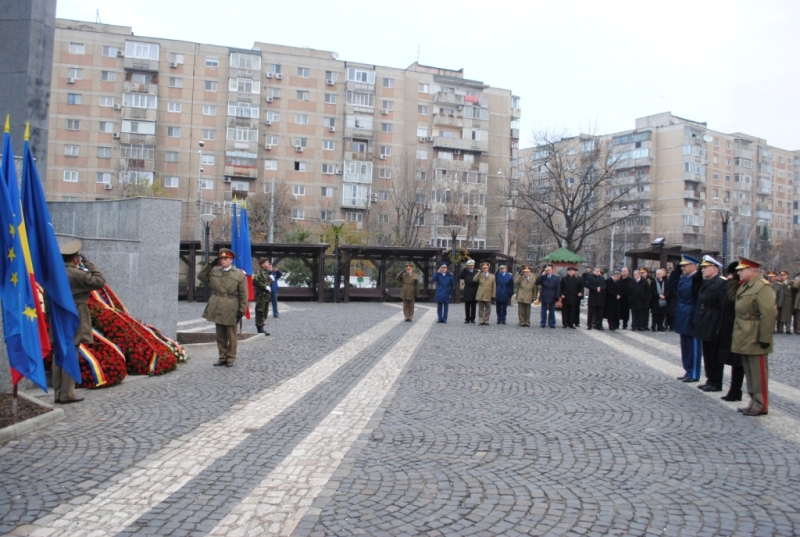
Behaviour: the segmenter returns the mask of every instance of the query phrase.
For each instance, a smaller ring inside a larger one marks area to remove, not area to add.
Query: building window
[[[390,88],[394,88],[394,79],[390,78],[384,78],[383,77],[382,82],[383,87]]]
[[[719,147],[719,139],[715,138],[714,137],[713,144],[714,142],[714,147]]]
[[[137,84],[152,84],[152,75],[143,73],[139,73],[133,72],[135,73],[131,73],[131,78],[130,82]]]
[[[78,180],[79,176],[77,171],[64,170],[63,175],[63,181],[68,182],[78,182]]]
[[[418,86],[418,92],[421,93],[428,94],[429,92],[429,85],[424,83],[419,83]]]
[[[173,163],[179,162],[179,154],[178,152],[168,151],[165,158],[166,162]]]
[[[215,130],[209,129],[203,129],[201,135],[202,140],[207,140],[211,141],[215,140],[216,136],[216,134]]]
[[[383,156],[387,157],[391,156],[391,147],[389,146],[380,146],[380,155]]]
[[[427,127],[426,125],[419,125],[417,128],[417,136],[421,138],[427,137],[428,132]]]
[[[293,195],[298,196],[305,196],[305,186],[301,185],[293,185]]]
[[[382,132],[391,133],[393,132],[393,125],[389,123],[381,123],[381,130]]]
[[[214,183],[213,179],[201,179],[200,181],[201,189],[206,190],[213,190],[214,188]]]
[[[382,103],[382,109],[389,111],[393,111],[393,101],[383,100]]]
[[[307,138],[297,137],[298,138],[294,138],[294,146],[297,147],[303,147],[303,148],[307,147]]]
[[[280,120],[280,114],[272,111],[268,111],[267,114],[267,120],[274,123],[275,122],[279,122]]]
[[[307,91],[297,90],[296,92],[296,96],[297,100],[304,101],[308,101],[309,99],[309,92]]]
[[[181,131],[180,127],[169,127],[168,125],[167,130],[167,137],[179,138],[181,133]]]
[[[261,59],[260,55],[237,53],[230,53],[230,67],[234,68],[250,70],[260,70],[261,66]]]
[[[308,68],[302,67],[298,67],[297,70],[297,76],[304,78],[310,78],[310,69]]]
[[[418,114],[421,115],[428,115],[429,111],[429,109],[428,105],[418,105]]]
[[[70,157],[78,157],[79,155],[79,146],[73,145],[65,145],[64,150],[64,155]]]
[[[162,185],[166,188],[178,188],[179,186],[179,178],[176,176],[166,176],[164,179],[164,185]]]
[[[205,59],[205,66],[207,67],[214,68],[218,68],[219,66],[219,58],[216,56],[206,56]]]
[[[302,209],[292,209],[292,219],[299,220],[304,220],[304,210]]]
[[[180,65],[184,64],[184,55],[179,53],[170,53],[169,55],[169,59],[171,63],[175,63]]]
[[[337,96],[334,94],[324,94],[324,100],[325,104],[334,104],[334,106],[337,102]]]
[[[76,80],[80,80],[83,79],[83,69],[77,68],[69,68],[68,70],[68,74],[67,76]]]
[[[97,157],[100,158],[106,158],[110,159],[111,157],[111,147],[98,147],[97,150]]]
[[[111,173],[109,172],[97,172],[96,175],[96,183],[109,184],[111,183]]]
[[[731,149],[731,144],[730,142],[726,142],[726,149],[729,150]]]
[[[264,162],[264,169],[269,170],[277,170],[278,168],[278,164],[277,160],[271,159],[266,159]]]
[[[335,150],[335,141],[331,140],[324,140],[323,143],[323,150]]]
[[[99,106],[104,107],[113,107],[114,103],[114,97],[106,96],[101,96],[99,99]]]
[[[336,82],[338,79],[338,73],[336,72],[330,71],[326,71],[325,74],[326,81],[331,81]]]
[[[731,176],[729,175],[725,175],[725,180],[726,182],[730,182],[731,180]]]
[[[135,93],[125,93],[123,96],[123,106],[137,108],[157,109],[157,97],[154,95]]]
[[[268,72],[272,74],[280,74],[281,72],[281,65],[279,64],[270,64],[272,63],[268,64]]]
[[[267,96],[273,99],[280,99],[281,97],[281,92],[280,88],[274,88],[270,87],[267,91]]]
[[[201,158],[201,164],[206,165],[213,166],[215,163],[215,156],[213,155],[207,154],[203,154]]]
[[[204,90],[207,91],[213,92],[217,92],[218,88],[218,83],[215,81],[204,81]]]
[[[719,179],[719,174],[717,173],[713,173],[713,180],[715,180],[715,181]]]
[[[267,135],[266,137],[265,135],[265,145],[270,146],[277,146],[278,144],[278,137],[276,136]]]
[[[426,181],[427,179],[427,172],[425,171],[420,171],[416,172],[415,177],[417,181]]]
[[[320,213],[320,219],[324,221],[328,221],[332,220],[332,211],[328,210],[322,210]]]
[[[180,113],[182,110],[182,103],[170,102],[168,104],[168,112],[173,113]]]
[[[335,173],[335,168],[333,164],[322,164],[322,174],[331,175]]]
[[[67,99],[67,104],[72,105],[80,105],[82,102],[82,96],[81,94],[77,94],[69,93]]]
[[[321,187],[321,197],[325,197],[332,198],[333,196],[333,188],[331,187]]]
[[[122,132],[129,133],[151,135],[155,134],[155,122],[149,121],[142,121],[122,120]]]
[[[183,79],[178,77],[170,77],[169,80],[169,87],[172,88],[183,88]]]
[[[419,160],[427,160],[428,158],[428,151],[424,149],[417,149],[416,152],[416,158]]]
[[[116,47],[108,46],[102,46],[102,56],[107,57],[116,57],[118,49]]]
[[[235,92],[256,94],[260,94],[260,85],[258,82],[254,83],[252,79],[246,78],[231,78],[229,81],[229,91]]]
[[[296,114],[295,121],[296,124],[307,125],[308,123],[308,115],[304,114]]]
[[[81,43],[70,43],[69,46],[69,53],[71,54],[84,55],[85,53],[85,44]]]
[[[133,57],[137,58],[159,60],[159,45],[151,43],[147,43],[130,41],[126,41],[125,55],[128,57]]]
[[[346,221],[351,222],[357,222],[359,223],[363,221],[363,213],[357,212],[347,212],[346,215]]]
[[[347,68],[347,80],[357,82],[375,85],[375,72],[362,69],[352,68]]]
[[[379,178],[386,179],[391,179],[392,177],[392,173],[390,168],[380,168],[379,171]]]
[[[295,161],[294,164],[294,168],[293,166],[294,171],[303,172],[307,171],[306,170],[306,164],[305,162]]]
[[[105,122],[101,121],[100,123],[99,121],[99,132],[109,133],[114,131],[113,130],[114,124],[111,122]]]
[[[228,103],[228,116],[248,118],[255,119],[259,119],[259,108],[258,104],[254,104],[241,102]]]
[[[387,214],[379,214],[379,218],[378,223],[381,224],[389,224],[389,215]]]
[[[215,105],[203,105],[203,107],[202,112],[204,116],[216,116],[217,114],[217,106]]]

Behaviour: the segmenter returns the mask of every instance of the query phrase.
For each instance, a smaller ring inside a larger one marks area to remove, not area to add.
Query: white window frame
[[[276,112],[272,111],[268,111],[266,119],[271,122],[273,123],[280,122],[280,114]]]
[[[74,170],[64,170],[63,175],[63,181],[66,182],[78,182],[79,180],[79,172]]]
[[[99,184],[111,184],[111,175],[113,175],[109,172],[96,172],[96,183]]]
[[[383,100],[382,103],[382,109],[389,111],[393,111],[394,110],[393,106],[394,102],[389,100]]]
[[[216,116],[217,114],[217,106],[215,105],[203,105],[202,114],[202,115],[207,116]]]
[[[310,78],[310,68],[304,67],[297,67],[297,76],[303,78]]]
[[[164,178],[164,182],[163,187],[166,188],[179,188],[179,177],[177,176],[165,176]]]
[[[69,53],[76,55],[85,55],[85,43],[79,43],[69,42]]]
[[[335,141],[333,140],[324,140],[323,143],[323,150],[335,150]]]
[[[68,69],[68,77],[73,78],[76,80],[82,80],[83,78],[83,68],[71,67],[69,68]]]
[[[112,148],[110,147],[102,146],[98,146],[97,149],[97,158],[101,158],[108,159],[112,158]]]
[[[277,146],[279,143],[279,139],[277,136],[271,135],[266,135],[265,138],[265,145],[273,146]]]
[[[425,115],[427,116],[429,112],[429,106],[427,105],[418,105],[418,115]]]
[[[335,94],[330,94],[326,93],[325,95],[324,93],[324,103],[333,105],[337,104],[337,95]]]
[[[169,87],[172,88],[182,89],[183,87],[183,78],[179,77],[169,77]]]
[[[166,135],[167,137],[176,138],[180,138],[181,134],[181,128],[177,126],[167,126],[166,131]]]
[[[204,82],[204,91],[215,92],[219,91],[218,90],[218,82],[216,81],[207,80],[205,81]]]
[[[293,171],[297,172],[304,173],[307,171],[307,163],[303,161],[294,161],[293,167]]]
[[[335,172],[335,165],[333,164],[329,164],[323,163],[322,166],[322,172],[320,172],[324,175],[333,175]]]
[[[428,153],[427,149],[417,149],[416,152],[416,159],[419,160],[427,160],[428,158]]]
[[[98,132],[109,133],[115,132],[114,131],[114,123],[109,121],[99,121],[98,124]]]
[[[420,82],[419,84],[418,82],[418,93],[429,94],[430,90],[430,88],[429,84]]]
[[[165,162],[170,163],[176,163],[180,162],[180,156],[179,152],[175,151],[168,151],[166,152],[165,153]]]
[[[214,180],[209,178],[202,178],[200,181],[201,189],[204,190],[213,190],[214,188]]]
[[[301,125],[308,125],[309,123],[309,118],[308,114],[295,114],[295,123]]]
[[[159,44],[134,41],[126,41],[125,48],[125,56],[134,58],[158,60],[160,49]]]
[[[201,134],[201,139],[203,140],[210,141],[214,141],[216,138],[216,131],[213,129],[202,129]]]
[[[116,80],[116,72],[113,71],[101,70],[101,81],[110,82],[115,82]]]
[[[394,80],[393,78],[383,77],[382,80],[382,87],[389,88],[394,88]]]
[[[304,220],[305,218],[305,213],[304,209],[300,209],[294,208],[293,207],[291,215],[292,214],[291,218],[295,220]]]
[[[208,166],[214,166],[215,164],[215,155],[211,154],[204,153],[201,158],[201,165]]]
[[[363,222],[363,213],[361,212],[346,212],[345,214],[346,218],[344,219],[348,222],[352,222],[361,223]]]
[[[264,162],[264,169],[267,170],[277,170],[278,168],[278,161],[274,159],[265,159]]]
[[[123,100],[122,105],[126,107],[149,109],[155,110],[157,107],[157,98],[155,95],[140,93],[123,93]]]
[[[258,142],[258,129],[254,129],[234,127],[228,127],[226,131],[226,140],[231,140],[243,142]]]
[[[76,145],[64,145],[64,156],[69,157],[80,157],[80,147]]]
[[[305,196],[306,190],[305,186],[303,185],[293,185],[292,188],[292,194],[295,196]]]
[[[103,45],[101,51],[101,55],[104,57],[116,57],[118,49],[117,47]]]
[[[167,111],[170,113],[181,113],[182,111],[182,103],[172,102],[168,102],[167,105]]]
[[[114,97],[110,96],[100,96],[99,99],[99,106],[102,107],[113,107],[115,103],[115,101]]]
[[[392,147],[390,146],[380,146],[380,154],[381,156],[390,157],[392,153]]]
[[[381,132],[390,133],[394,132],[393,131],[393,124],[389,123],[382,122],[381,125]]]
[[[384,179],[391,179],[392,177],[392,171],[390,168],[382,167],[380,168],[379,169],[379,178]]]
[[[321,187],[320,196],[322,197],[329,198],[333,198],[333,191],[334,191],[333,187]]]
[[[218,68],[219,66],[219,57],[215,56],[206,56],[205,59],[205,66],[211,68]]]
[[[82,94],[76,93],[68,93],[67,98],[67,104],[70,105],[81,105],[82,103]]]
[[[310,97],[309,91],[303,90],[296,90],[296,99],[300,101],[309,101]]]

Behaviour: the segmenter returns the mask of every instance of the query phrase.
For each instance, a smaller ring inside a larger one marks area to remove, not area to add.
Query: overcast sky
[[[94,22],[98,11],[102,23],[131,26],[135,34],[246,48],[257,41],[335,51],[345,60],[405,68],[418,58],[421,64],[464,70],[465,77],[510,90],[522,98],[521,146],[530,145],[532,132],[542,128],[602,134],[634,128],[635,118],[666,111],[685,118],[707,122],[710,129],[726,132],[742,132],[764,138],[772,145],[788,150],[800,150],[800,61],[800,3],[796,0],[747,1],[675,0],[653,2],[613,0],[492,2],[467,0],[457,2],[313,0],[300,1],[240,0],[236,1],[186,0],[58,0],[57,17]]]

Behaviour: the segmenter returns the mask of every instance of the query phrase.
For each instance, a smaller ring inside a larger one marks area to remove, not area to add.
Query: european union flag
[[[78,357],[74,344],[74,336],[79,325],[79,319],[56,237],[40,180],[27,139],[23,147],[22,198],[23,213],[27,230],[29,248],[36,279],[45,289],[49,298],[49,313],[53,337],[54,363],[59,366],[78,383],[82,382]]]
[[[17,213],[12,206],[5,178],[0,170],[0,242],[2,249],[2,260],[0,260],[0,290],[2,294],[3,320],[4,335],[6,343],[11,367],[18,373],[29,379],[47,393],[47,386],[39,339],[38,318],[31,283],[23,257],[23,251],[14,221]]]

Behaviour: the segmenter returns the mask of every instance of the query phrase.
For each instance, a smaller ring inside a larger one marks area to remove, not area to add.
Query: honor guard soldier
[[[417,295],[419,274],[413,271],[413,263],[406,263],[405,270],[398,275],[397,280],[401,285],[401,291],[400,296],[403,303],[403,311],[406,322],[412,322],[415,308],[415,300]]]
[[[259,263],[260,268],[253,277],[253,284],[255,292],[256,305],[255,308],[255,321],[257,332],[263,333],[267,336],[271,335],[265,329],[265,324],[269,314],[269,307],[271,302],[272,286],[274,279],[269,270],[270,264],[269,258],[260,258]]]
[[[546,265],[544,272],[537,280],[537,284],[542,287],[540,295],[541,310],[540,321],[540,326],[544,328],[549,325],[550,328],[556,328],[555,311],[555,304],[558,300],[561,294],[561,288],[560,277],[553,274],[553,269],[552,265]]]
[[[481,271],[474,277],[474,281],[478,283],[478,290],[476,296],[478,303],[478,316],[480,325],[489,325],[491,310],[491,301],[496,295],[496,285],[495,276],[489,272],[490,264],[487,260],[481,263]]]
[[[536,286],[535,278],[531,274],[530,266],[526,265],[521,267],[521,273],[514,278],[514,282],[518,287],[517,296],[519,325],[525,327],[530,327],[531,304],[534,302],[534,297]]]

